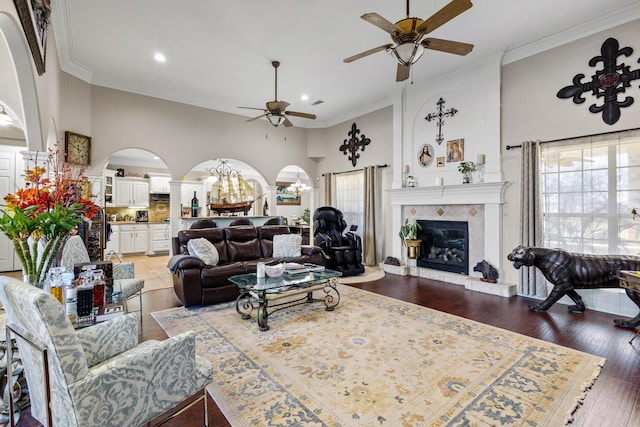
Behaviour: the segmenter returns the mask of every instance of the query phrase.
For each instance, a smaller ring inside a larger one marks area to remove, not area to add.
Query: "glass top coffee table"
[[[236,301],[236,311],[241,315],[242,319],[249,319],[257,304],[257,320],[260,331],[265,331],[269,329],[268,322],[269,315],[280,310],[297,305],[316,302],[323,302],[327,311],[332,311],[338,305],[340,298],[339,292],[336,288],[341,272],[325,269],[315,271],[308,271],[291,274],[286,271],[282,276],[276,278],[270,277],[258,278],[255,273],[233,276],[228,279],[239,287],[240,293]],[[314,298],[313,291],[324,291],[322,298]]]

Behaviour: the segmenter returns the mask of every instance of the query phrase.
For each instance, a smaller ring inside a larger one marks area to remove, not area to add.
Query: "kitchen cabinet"
[[[149,183],[147,179],[124,178],[115,177],[115,183],[114,194],[115,206],[120,207],[149,207]]]
[[[160,174],[153,174],[149,173],[150,181],[150,193],[155,193],[157,194],[162,193],[166,193],[166,194],[170,193],[170,185],[169,183],[171,178],[170,175]]]
[[[150,248],[154,252],[168,252],[170,249],[170,225],[167,221],[167,223],[157,224],[150,224],[151,242],[152,247]]]
[[[108,255],[112,253],[119,253],[119,226],[111,225],[111,233],[106,243],[105,251],[105,255]]]
[[[195,190],[197,199],[199,200],[199,206],[203,208],[202,213],[206,212],[206,202],[203,191],[203,186],[201,182],[197,182],[183,181],[181,189],[181,203],[184,208],[190,207],[193,196]]]
[[[119,246],[121,254],[148,252],[148,239],[149,233],[147,224],[123,224],[119,226]]]
[[[104,180],[103,191],[100,199],[104,201],[104,206],[109,207],[114,206],[114,197],[113,199],[114,191],[114,183],[116,171],[108,169],[105,169],[104,174]]]

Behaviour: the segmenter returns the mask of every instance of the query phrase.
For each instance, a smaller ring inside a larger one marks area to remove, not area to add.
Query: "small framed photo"
[[[48,28],[51,12],[50,0],[42,0],[38,1],[30,0],[13,0],[20,19],[29,47],[31,51],[38,74],[43,75],[45,71],[45,65],[47,38]]]
[[[445,163],[445,156],[438,156],[436,159],[436,166],[439,168],[444,167]]]
[[[460,162],[464,160],[464,139],[458,139],[452,140],[447,142],[447,159],[446,159],[448,163],[455,162]]]

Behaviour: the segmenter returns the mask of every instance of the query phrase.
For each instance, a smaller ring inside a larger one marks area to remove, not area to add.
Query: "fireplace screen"
[[[417,260],[417,266],[422,267],[468,275],[469,273],[469,264],[468,260],[469,256],[468,223],[464,221],[452,221],[418,220],[418,222],[423,229],[418,233],[418,237],[422,242],[419,256]]]

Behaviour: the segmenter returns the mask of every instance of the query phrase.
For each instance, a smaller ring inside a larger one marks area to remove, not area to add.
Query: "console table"
[[[281,277],[273,278],[264,277],[260,278],[254,273],[233,276],[228,279],[240,288],[240,294],[236,301],[236,311],[241,315],[242,319],[249,319],[257,302],[257,320],[260,331],[265,331],[269,329],[268,322],[269,315],[280,310],[297,305],[316,302],[323,302],[327,311],[332,311],[338,305],[340,298],[339,292],[336,288],[341,272],[322,268],[322,270],[291,274],[285,272]],[[321,289],[324,293],[322,298],[314,299],[313,292]],[[276,302],[286,297],[295,297],[282,302]],[[298,295],[302,297],[294,298]]]

